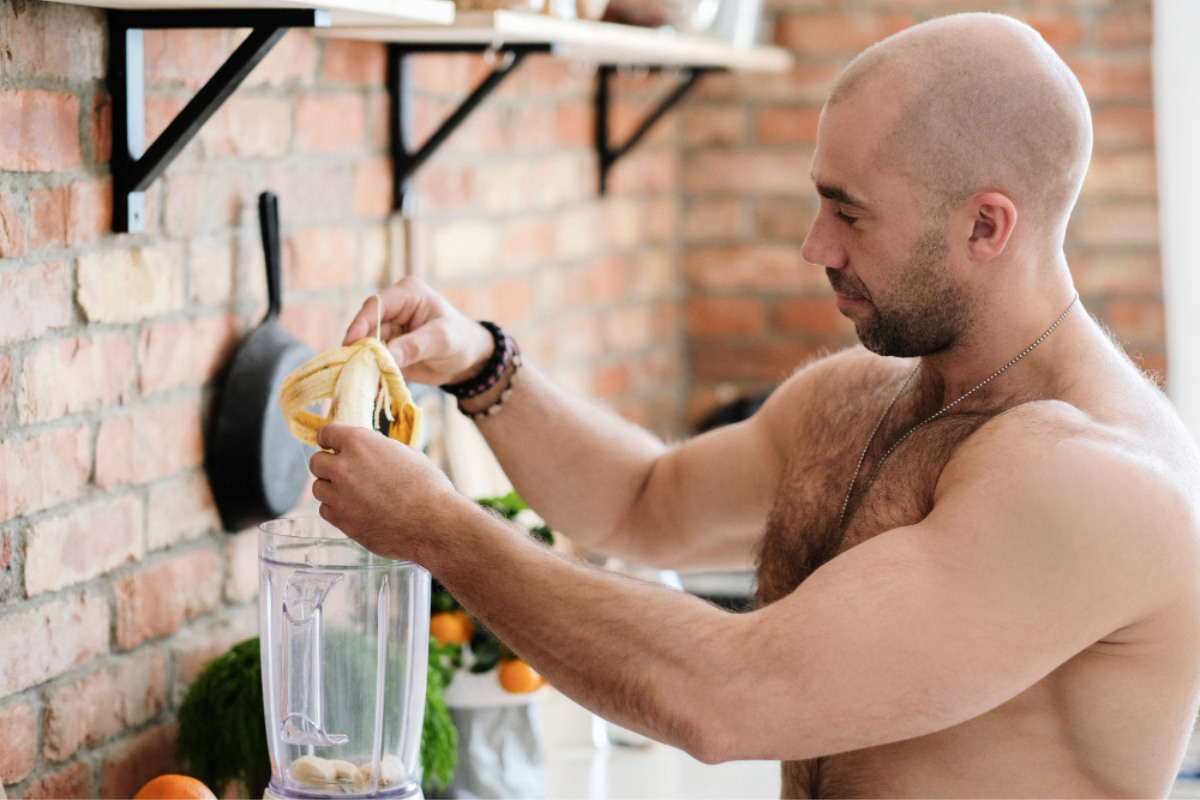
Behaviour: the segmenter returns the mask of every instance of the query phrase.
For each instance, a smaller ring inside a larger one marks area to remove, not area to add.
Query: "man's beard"
[[[886,300],[878,302],[860,281],[837,269],[826,268],[827,276],[836,292],[844,296],[867,300],[875,311],[868,317],[855,323],[858,337],[868,350],[883,356],[916,357],[933,354],[951,346],[967,327],[970,314],[970,301],[953,281],[944,261],[949,249],[943,234],[931,228],[917,242],[904,265],[897,270]]]

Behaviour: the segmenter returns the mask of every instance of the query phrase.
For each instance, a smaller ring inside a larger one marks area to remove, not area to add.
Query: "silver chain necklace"
[[[876,465],[871,477],[872,485],[884,462],[910,435],[923,426],[935,420],[1010,368],[1044,341],[1067,316],[1079,301],[1079,296],[1077,292],[1072,302],[1058,319],[1033,343],[1013,359],[980,383],[930,416],[907,430],[884,454]],[[839,517],[838,531],[842,529],[851,497],[867,454],[886,418],[900,397],[912,382],[919,370],[919,364],[910,373],[890,402],[876,424],[859,458],[844,499]]]

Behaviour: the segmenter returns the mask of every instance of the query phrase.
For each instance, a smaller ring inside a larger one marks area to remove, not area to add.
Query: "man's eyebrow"
[[[868,206],[839,187],[821,184],[817,184],[817,191],[820,196],[837,202],[865,210],[869,210]]]

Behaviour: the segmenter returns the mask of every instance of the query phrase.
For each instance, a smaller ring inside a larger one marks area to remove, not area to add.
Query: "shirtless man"
[[[817,361],[796,372],[752,419],[673,447],[564,391],[529,364],[498,412],[478,424],[518,490],[551,525],[583,544],[630,561],[677,569],[758,567],[760,609],[739,616],[689,596],[573,563],[544,549],[462,498],[420,453],[362,429],[326,425],[312,465],[323,516],[377,553],[422,562],[475,614],[561,691],[609,720],[682,748],[704,762],[775,758],[783,760],[783,793],[797,797],[1164,796],[1181,759],[1200,696],[1200,459],[1176,413],[1079,304],[1062,250],[1064,232],[1091,153],[1087,100],[1066,66],[1032,29],[1004,17],[971,13],[918,25],[867,50],[838,77],[821,117],[812,172],[822,206],[802,249],[806,260],[824,269],[864,346]],[[407,376],[433,385],[475,374],[494,349],[489,335],[417,281],[404,281],[383,293],[386,335]],[[350,326],[347,341],[366,334],[377,313],[372,301]],[[508,383],[511,364],[497,386],[463,408],[486,409]]]

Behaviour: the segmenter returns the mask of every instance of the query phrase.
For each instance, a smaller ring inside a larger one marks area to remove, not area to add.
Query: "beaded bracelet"
[[[489,321],[480,321],[480,324],[493,336],[494,350],[488,360],[477,374],[460,382],[449,384],[443,384],[439,388],[460,400],[475,397],[484,393],[493,387],[499,379],[512,356],[514,351],[513,340],[497,325]]]
[[[510,361],[512,368],[509,374],[508,382],[495,403],[478,412],[471,412],[463,409],[459,403],[459,411],[468,418],[474,420],[495,415],[500,411],[503,404],[509,399],[518,380],[520,367],[522,366],[522,357],[516,343],[512,342],[513,353]]]

